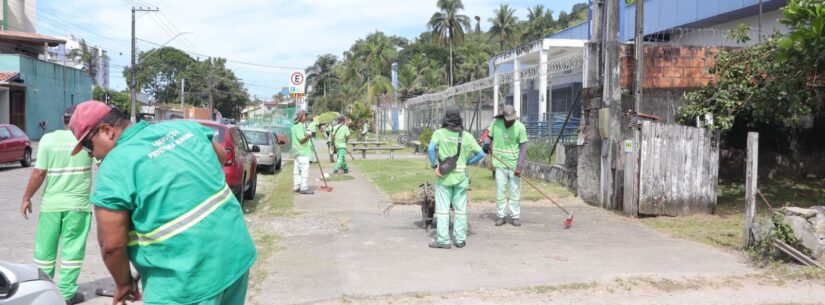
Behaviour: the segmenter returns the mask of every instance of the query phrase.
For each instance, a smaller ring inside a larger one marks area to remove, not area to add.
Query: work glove
[[[491,150],[491,145],[489,143],[485,143],[482,145],[482,149],[485,154],[490,154]]]

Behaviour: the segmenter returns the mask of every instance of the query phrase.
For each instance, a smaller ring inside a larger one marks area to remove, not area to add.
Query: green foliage
[[[716,57],[716,66],[707,71],[716,77],[716,81],[702,88],[685,94],[688,104],[679,109],[678,120],[684,124],[692,124],[697,116],[703,116],[709,113],[713,115],[713,124],[706,127],[724,132],[729,131],[737,120],[751,125],[764,124],[785,127],[794,127],[799,120],[812,112],[812,89],[806,85],[807,74],[799,68],[807,64],[802,57],[780,59],[779,54],[780,50],[777,45],[780,35],[775,33],[772,37],[757,45],[738,49],[722,50]]]
[[[421,147],[422,151],[426,151],[428,149],[431,139],[433,132],[432,130],[426,127],[425,127],[420,135],[419,134],[418,140],[421,144],[420,148]]]
[[[781,39],[779,43],[782,49],[781,56],[785,58],[798,57],[802,57],[804,62],[808,63],[811,65],[798,67],[807,72],[813,72],[815,76],[820,73],[825,69],[825,3],[820,0],[790,0],[787,5],[783,10],[784,18],[780,21],[791,29],[790,35]]]
[[[501,4],[499,8],[494,10],[494,17],[489,18],[488,20],[492,25],[489,30],[492,35],[497,37],[499,41],[499,50],[503,51],[506,47],[510,47],[514,41],[513,38],[516,37],[519,30],[519,23],[518,18],[515,14],[516,9],[511,7],[507,4]]]
[[[319,115],[314,118],[315,122],[319,123],[320,124],[329,124],[334,120],[340,115],[338,112],[326,112]]]
[[[546,164],[553,164],[555,161],[555,154],[551,155],[550,154],[552,150],[552,143],[548,141],[536,141],[528,144],[527,155],[526,153],[525,159],[528,161]]]
[[[125,113],[130,113],[131,109],[131,100],[130,93],[126,90],[122,91],[118,91],[111,89],[107,89],[100,86],[95,86],[93,90],[93,99],[99,101],[106,102],[111,105]],[[107,98],[107,93],[108,95],[108,101]]]

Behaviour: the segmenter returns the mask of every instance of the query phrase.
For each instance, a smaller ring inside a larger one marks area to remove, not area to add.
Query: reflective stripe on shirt
[[[146,246],[166,240],[184,231],[190,227],[196,224],[209,215],[229,199],[233,194],[226,184],[222,190],[210,197],[188,212],[165,224],[149,233],[141,233],[134,231],[129,231],[129,241],[128,246],[140,245],[141,246]]]
[[[51,168],[47,170],[47,176],[59,176],[72,175],[91,172],[92,168],[91,165],[87,167],[62,168]]]

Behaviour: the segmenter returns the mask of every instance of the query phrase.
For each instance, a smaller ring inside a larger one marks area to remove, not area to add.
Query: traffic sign
[[[289,92],[292,93],[304,93],[305,89],[305,74],[303,70],[294,70],[290,73],[289,82],[290,87]]]

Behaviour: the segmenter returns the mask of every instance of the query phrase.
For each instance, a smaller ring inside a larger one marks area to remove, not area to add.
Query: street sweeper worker
[[[70,152],[77,145],[77,141],[68,129],[68,124],[76,106],[71,106],[64,111],[63,120],[65,129],[52,132],[44,135],[39,143],[36,163],[21,202],[21,214],[26,220],[32,211],[31,198],[45,182],[45,187],[41,198],[34,250],[34,264],[52,278],[55,274],[55,268],[58,262],[58,244],[60,244],[60,255],[59,259],[60,271],[58,286],[67,304],[76,304],[85,301],[84,294],[77,293],[78,287],[77,282],[85,255],[86,243],[92,216],[89,197],[91,189],[93,160],[86,154],[71,156]]]
[[[144,304],[245,304],[249,270],[256,258],[256,251],[238,202],[225,181],[222,165],[227,157],[224,148],[213,141],[213,131],[195,122],[182,120],[150,124],[144,121],[134,124],[120,111],[98,101],[88,101],[78,105],[68,125],[79,142],[71,152],[73,156],[82,150],[101,161],[91,198],[95,210],[98,238],[104,263],[114,280],[116,286],[112,305],[137,298],[137,284],[130,271],[130,260],[139,273],[144,292]]]
[[[313,155],[311,144],[311,131],[306,124],[307,118],[306,112],[302,110],[298,110],[294,119],[294,124],[291,128],[291,141],[292,145],[291,149],[294,160],[293,171],[293,191],[303,194],[313,194],[314,192],[308,189],[308,180],[310,165],[310,156]]]
[[[333,173],[337,175],[340,168],[344,174],[348,174],[348,170],[346,162],[347,150],[347,142],[350,135],[350,130],[346,123],[347,123],[347,118],[342,115],[338,117],[338,126],[335,127],[332,132],[331,137],[333,141],[334,148],[337,154],[337,161],[334,167]]]
[[[480,147],[471,134],[462,129],[462,119],[457,108],[447,108],[441,127],[433,133],[428,149],[428,156],[436,175],[435,192],[435,215],[437,226],[437,232],[436,239],[430,243],[428,247],[447,249],[451,248],[451,241],[449,232],[450,222],[450,207],[452,207],[455,214],[453,235],[455,240],[455,246],[462,249],[466,244],[467,222],[467,191],[469,184],[469,178],[466,167],[479,162],[485,155]]]
[[[520,215],[520,188],[521,176],[528,145],[528,140],[525,126],[518,119],[517,113],[512,105],[505,105],[499,113],[494,117],[494,121],[487,130],[487,136],[484,140],[484,151],[493,155],[493,166],[495,171],[497,214],[496,227],[506,224],[506,213],[508,200],[510,211],[510,223],[515,226],[521,226]]]

